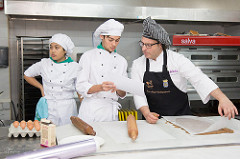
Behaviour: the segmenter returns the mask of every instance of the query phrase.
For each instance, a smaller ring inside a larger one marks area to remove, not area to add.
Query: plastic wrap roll
[[[47,158],[62,159],[66,159],[80,156],[84,156],[91,153],[95,153],[96,151],[96,144],[93,138],[88,140],[81,141],[62,145],[46,148],[34,151],[25,152],[20,154],[9,156],[8,155],[7,159],[42,159]]]

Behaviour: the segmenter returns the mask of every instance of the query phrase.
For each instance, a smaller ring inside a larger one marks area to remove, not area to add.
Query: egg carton
[[[11,136],[16,137],[18,137],[20,135],[22,137],[26,137],[28,135],[29,137],[33,137],[34,135],[34,134],[38,137],[40,137],[41,133],[42,132],[38,131],[34,128],[31,130],[30,131],[27,127],[27,125],[23,130],[19,125],[16,129],[13,125],[12,123],[9,128],[8,138],[9,137],[13,137]]]

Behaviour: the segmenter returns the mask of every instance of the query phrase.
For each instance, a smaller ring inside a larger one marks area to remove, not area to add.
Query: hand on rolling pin
[[[102,83],[102,87],[103,91],[107,91],[111,90],[111,92],[115,92],[116,91],[116,87],[113,82],[107,81],[106,81]]]
[[[129,137],[133,140],[131,141],[135,141],[138,135],[138,130],[135,117],[134,116],[130,114],[127,118],[127,123],[128,133]]]

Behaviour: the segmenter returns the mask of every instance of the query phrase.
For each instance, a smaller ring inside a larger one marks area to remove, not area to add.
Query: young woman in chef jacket
[[[50,58],[43,58],[41,61],[34,64],[27,69],[24,73],[24,77],[27,82],[32,85],[40,89],[42,96],[47,100],[48,110],[48,117],[47,119],[51,120],[54,124],[58,125],[62,125],[70,123],[70,117],[77,114],[77,108],[75,98],[74,100],[75,84],[76,80],[79,69],[79,64],[73,61],[68,55],[73,52],[74,44],[68,36],[64,34],[59,33],[54,35],[53,35],[51,39],[49,40]],[[36,80],[35,76],[42,76],[42,84]]]

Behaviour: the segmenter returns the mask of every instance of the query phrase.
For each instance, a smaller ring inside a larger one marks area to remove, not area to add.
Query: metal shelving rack
[[[43,58],[48,58],[49,56],[49,44],[48,44],[50,37],[25,37],[19,36],[21,37],[17,37],[17,52],[19,63],[19,71],[18,69],[19,75],[19,97],[18,116],[19,120],[33,120],[35,115],[35,111],[36,105],[38,101],[41,96],[41,93],[38,88],[36,88],[27,83],[24,79],[24,71],[33,64],[39,61]],[[39,76],[35,78],[41,83],[41,77]]]

